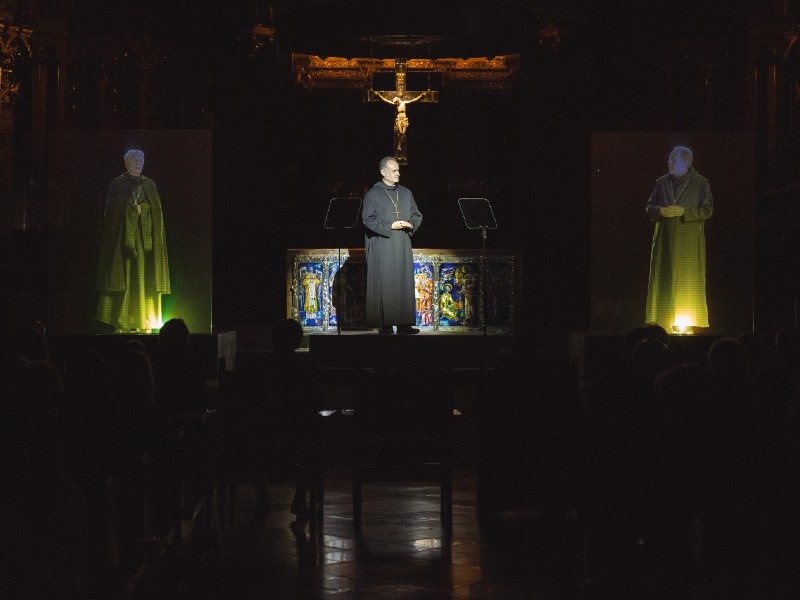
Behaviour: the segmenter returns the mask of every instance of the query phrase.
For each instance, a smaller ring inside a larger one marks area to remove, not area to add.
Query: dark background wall
[[[519,249],[523,251],[525,287],[522,302],[524,317],[551,339],[566,340],[567,328],[588,328],[589,136],[588,99],[580,89],[587,70],[567,46],[549,58],[554,64],[539,65],[542,59],[532,52],[522,54],[522,76],[517,89],[510,93],[441,91],[439,104],[409,105],[409,164],[402,168],[402,182],[411,188],[424,215],[424,223],[414,242],[417,247],[448,248],[480,247],[480,236],[466,229],[456,201],[463,196],[488,197],[498,220],[498,230],[489,233],[488,248]],[[286,82],[289,56],[280,38],[275,47],[266,48],[265,56],[248,57],[227,84],[236,89],[262,85],[260,93],[229,97],[220,121],[215,117],[215,174],[215,200],[226,195],[238,208],[216,203],[215,228],[238,232],[226,238],[226,248],[215,247],[215,261],[229,263],[224,256],[268,256],[260,262],[275,269],[215,270],[216,306],[234,322],[276,314],[285,308],[281,257],[286,248],[363,246],[362,232],[332,233],[321,228],[328,201],[335,195],[361,194],[379,178],[377,166],[380,157],[391,153],[393,110],[383,103],[363,103],[359,91],[306,92]],[[299,42],[298,51],[314,51],[314,44]],[[470,50],[482,55],[481,45]]]
[[[438,41],[403,54],[465,57],[520,53],[518,85],[508,93],[441,91],[439,104],[410,105],[409,162],[401,178],[414,192],[426,219],[415,243],[421,247],[476,247],[481,242],[464,227],[456,202],[460,196],[485,196],[493,203],[499,226],[487,239],[489,248],[518,248],[524,256],[523,325],[537,332],[543,345],[566,346],[567,332],[592,327],[592,132],[672,132],[743,133],[753,138],[754,281],[768,271],[771,294],[769,327],[792,317],[793,289],[781,271],[765,270],[760,257],[775,254],[759,220],[762,206],[770,205],[771,222],[782,223],[782,247],[796,248],[799,229],[791,216],[800,182],[795,164],[800,135],[792,92],[798,72],[791,25],[800,21],[798,2],[655,1],[642,6],[626,1],[519,2],[507,1],[372,3],[358,1],[228,2],[202,7],[192,2],[64,2],[3,2],[16,22],[29,21],[35,33],[32,56],[15,69],[25,83],[13,107],[13,133],[2,139],[4,162],[2,181],[4,240],[16,239],[21,228],[40,239],[59,238],[48,208],[59,192],[49,188],[48,131],[65,129],[204,130],[212,131],[213,263],[213,327],[218,330],[265,326],[285,312],[284,256],[287,248],[361,246],[360,232],[333,233],[321,227],[329,198],[361,192],[377,180],[377,161],[391,150],[392,109],[383,103],[366,104],[357,91],[308,92],[294,85],[290,65],[291,52],[337,56],[399,56],[400,49],[364,41],[370,35],[430,35]],[[274,39],[253,37],[254,25],[274,28]],[[722,169],[718,179],[732,180]]]

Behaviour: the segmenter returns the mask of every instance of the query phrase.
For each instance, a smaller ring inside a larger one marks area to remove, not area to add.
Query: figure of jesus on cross
[[[416,91],[406,91],[407,59],[398,57],[395,61],[395,90],[379,91],[368,89],[365,94],[365,101],[382,101],[396,106],[396,115],[394,123],[394,146],[393,153],[398,163],[402,165],[407,164],[407,152],[406,135],[409,125],[409,121],[406,110],[406,105],[415,102],[438,102],[438,92],[434,90]]]

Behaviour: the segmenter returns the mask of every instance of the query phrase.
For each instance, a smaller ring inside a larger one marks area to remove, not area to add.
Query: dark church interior
[[[800,0],[509,0],[370,2],[359,0],[235,0],[199,3],[182,0],[0,0],[0,600],[396,599],[790,599],[800,595],[800,328]],[[502,259],[514,278],[493,307],[483,278],[474,316],[447,321],[441,296],[415,336],[384,335],[337,314],[333,271],[319,271],[327,299],[314,322],[299,274],[318,263],[356,270],[365,245],[364,226],[328,226],[333,199],[361,199],[380,178],[379,160],[394,156],[424,218],[411,240],[414,250],[437,266],[465,256],[482,276]],[[143,174],[159,184],[172,279],[162,321],[146,333],[101,328],[95,279],[108,183],[129,167],[122,154],[133,147],[145,152]],[[694,149],[694,168],[708,179],[715,203],[704,230],[708,325],[686,330],[645,322],[653,224],[644,213],[648,198],[678,145]],[[461,199],[487,200],[496,224],[472,227]]]

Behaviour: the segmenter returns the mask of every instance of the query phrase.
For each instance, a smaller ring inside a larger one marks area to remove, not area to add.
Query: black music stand
[[[485,308],[485,295],[486,247],[487,230],[497,230],[497,223],[488,199],[484,198],[460,198],[458,202],[465,224],[468,229],[480,230],[482,239],[481,288],[481,315],[483,323],[483,330],[484,336],[486,336],[487,326]]]
[[[358,197],[335,197],[330,199],[324,223],[324,229],[352,229],[358,225],[361,208],[362,198]],[[336,287],[337,325],[337,335],[341,334],[341,316],[337,313],[340,307],[341,291],[342,282],[338,281]],[[336,277],[340,277],[341,265],[341,246],[337,247],[338,255],[338,263]]]

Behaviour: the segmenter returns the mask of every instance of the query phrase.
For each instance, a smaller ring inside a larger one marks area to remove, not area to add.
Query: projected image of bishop
[[[650,268],[645,323],[660,325],[669,332],[690,332],[695,329],[709,327],[706,297],[706,261],[705,222],[713,213],[713,200],[709,182],[692,167],[693,153],[689,148],[678,146],[671,151],[668,160],[669,173],[658,179],[646,207],[647,215],[655,224],[651,250]]]
[[[162,206],[156,185],[152,180],[142,175],[144,152],[133,149],[124,154],[126,172],[112,180],[107,194],[101,234],[96,288],[99,292],[96,320],[114,328],[116,332],[149,332],[160,327],[162,322],[161,296],[170,293],[170,279],[167,247]]]

